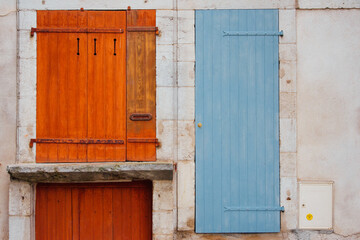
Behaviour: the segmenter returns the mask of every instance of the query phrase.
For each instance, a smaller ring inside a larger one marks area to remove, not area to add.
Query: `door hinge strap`
[[[281,30],[280,32],[274,31],[223,31],[223,36],[283,36],[283,31]]]
[[[158,27],[148,26],[129,26],[128,28],[127,26],[127,31],[130,32],[155,32],[156,35],[159,35],[159,31]]]
[[[35,139],[31,139],[29,145],[30,148],[32,148],[34,143],[44,143],[63,144],[124,144],[124,140],[114,139],[76,139],[60,138],[56,138],[52,139],[48,138],[39,138]]]
[[[124,31],[124,29],[118,28],[31,28],[31,32],[30,33],[31,37],[33,37],[35,32],[38,33],[123,33]]]
[[[160,144],[157,138],[128,138],[127,141],[129,143],[155,143],[155,146],[158,147],[160,146]]]
[[[284,207],[282,206],[261,206],[259,207],[224,207],[224,211],[280,211],[284,212]]]

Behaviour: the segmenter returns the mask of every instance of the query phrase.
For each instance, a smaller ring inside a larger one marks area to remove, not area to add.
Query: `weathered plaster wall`
[[[299,179],[334,180],[334,232],[344,235],[350,235],[360,232],[360,224],[358,218],[360,214],[360,117],[360,10],[321,10],[297,11],[298,61],[298,174]]]
[[[335,180],[335,232],[342,235],[353,234],[360,229],[356,225],[359,212],[359,188],[356,183],[360,178],[354,174],[360,170],[356,162],[356,156],[360,156],[356,147],[359,142],[359,98],[356,94],[359,90],[359,23],[358,10],[337,10],[329,11],[324,8],[359,8],[359,1],[326,0],[240,0],[236,1],[198,0],[142,0],[130,1],[109,0],[105,1],[85,0],[62,1],[54,0],[19,0],[19,29],[18,112],[18,163],[34,162],[34,149],[28,149],[29,138],[35,137],[36,75],[36,33],[34,38],[29,37],[30,27],[36,27],[36,9],[107,9],[111,10],[126,9],[129,5],[134,9],[157,9],[157,24],[162,32],[157,38],[157,135],[162,145],[157,151],[158,161],[177,163],[177,170],[173,181],[154,181],[153,210],[153,225],[154,239],[172,239],[174,234],[176,239],[345,239],[340,235],[311,231],[298,231],[298,208],[297,185],[298,179],[314,179]],[[194,9],[248,9],[250,8],[279,8],[279,29],[284,30],[284,36],[280,40],[280,152],[281,204],[287,209],[282,215],[282,232],[278,234],[206,235],[198,235],[194,233],[195,179],[195,163],[194,108],[195,62]],[[11,239],[29,239],[16,235],[29,236],[33,228],[31,218],[33,199],[31,186],[25,183],[13,182],[10,195],[15,207],[10,211],[12,223],[10,229],[14,234]],[[358,239],[359,235],[354,235],[346,239]],[[301,10],[318,8],[323,10]]]
[[[8,196],[10,179],[6,171],[6,166],[15,162],[16,144],[16,50],[16,0],[0,0],[0,82],[0,240],[8,239]]]

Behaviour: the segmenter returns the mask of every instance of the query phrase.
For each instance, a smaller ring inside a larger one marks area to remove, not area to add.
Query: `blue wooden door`
[[[196,232],[201,233],[269,232],[280,232],[279,175],[279,138],[278,53],[278,10],[198,10],[196,14],[196,157]]]

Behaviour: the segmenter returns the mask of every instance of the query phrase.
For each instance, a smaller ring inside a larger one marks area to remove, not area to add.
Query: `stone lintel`
[[[100,181],[132,180],[172,180],[173,176],[173,163],[163,163],[153,162],[149,163],[139,162],[124,162],[122,163],[67,163],[55,164],[51,163],[47,164],[16,164],[7,166],[7,170],[11,177],[13,179],[36,183],[37,182],[77,182]]]

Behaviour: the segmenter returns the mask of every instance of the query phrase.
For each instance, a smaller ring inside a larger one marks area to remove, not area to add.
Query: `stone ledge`
[[[97,181],[120,180],[172,180],[173,176],[173,163],[161,163],[153,162],[149,163],[139,162],[124,162],[122,163],[81,163],[41,164],[16,164],[7,166],[7,170],[12,179],[20,180],[30,182],[74,182]]]

